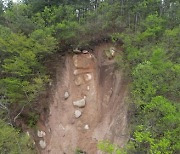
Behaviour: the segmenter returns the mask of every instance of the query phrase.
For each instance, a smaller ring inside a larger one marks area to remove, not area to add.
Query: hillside
[[[127,82],[123,77],[122,73],[116,71],[115,68],[114,60],[108,60],[104,51],[111,47],[110,45],[104,44],[95,48],[94,53],[67,54],[62,61],[57,64],[63,67],[57,68],[56,79],[51,92],[52,95],[49,101],[50,106],[49,113],[46,123],[43,120],[39,127],[48,134],[44,139],[48,147],[41,151],[43,153],[61,153],[74,153],[77,148],[78,148],[88,153],[97,153],[97,147],[98,141],[106,140],[108,139],[122,147],[128,141],[127,120],[127,106],[125,103],[125,98],[127,95]],[[85,104],[81,105],[73,105],[74,101],[82,100],[83,99],[85,100]],[[68,92],[68,96],[66,98],[66,92]],[[37,141],[42,140],[40,137]],[[80,114],[77,114],[79,110]]]

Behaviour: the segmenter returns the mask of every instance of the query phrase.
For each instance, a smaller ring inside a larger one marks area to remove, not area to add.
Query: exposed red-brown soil
[[[90,154],[102,153],[96,149],[98,141],[109,139],[113,143],[123,147],[128,140],[127,117],[127,105],[125,100],[127,95],[127,81],[123,77],[123,73],[115,69],[115,64],[113,59],[109,60],[105,55],[104,50],[108,49],[112,44],[103,44],[95,48],[94,53],[83,54],[83,53],[76,55],[76,65],[73,54],[67,54],[64,59],[65,60],[58,63],[62,66],[56,68],[56,81],[53,87],[49,100],[49,115],[44,125],[43,126],[40,122],[38,126],[46,132],[45,140],[47,145],[46,148],[41,150],[41,154],[73,154],[77,148],[78,148]],[[74,107],[73,102],[86,97],[86,106],[83,108]],[[74,113],[76,109],[80,110],[82,114],[79,118],[75,118]],[[84,75],[88,73],[92,76],[91,80],[86,81]],[[66,100],[64,97],[64,92],[68,92],[70,96]],[[89,125],[89,129],[84,129],[85,125]],[[81,85],[76,85],[77,81]]]

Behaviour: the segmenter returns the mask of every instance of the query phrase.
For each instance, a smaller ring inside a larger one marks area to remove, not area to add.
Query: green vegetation
[[[128,74],[131,81],[131,99],[130,110],[131,116],[130,120],[131,126],[131,134],[130,139],[126,147],[120,150],[118,147],[108,142],[103,142],[98,145],[99,149],[108,153],[139,153],[144,154],[148,153],[163,154],[180,153],[180,125],[179,104],[180,86],[179,82],[180,78],[180,51],[180,2],[177,0],[127,0],[106,0],[102,1],[98,0],[74,0],[53,0],[49,1],[45,0],[25,0],[21,3],[12,3],[12,1],[0,1],[0,2],[0,120],[0,153],[25,153],[22,151],[33,153],[27,145],[28,141],[27,137],[15,128],[16,124],[15,121],[23,109],[30,107],[48,82],[50,78],[44,64],[49,56],[56,52],[60,53],[76,47],[83,48],[91,48],[95,45],[104,40],[109,40],[118,45],[123,44],[124,51],[123,56],[116,57],[118,67],[122,65],[124,70],[128,70]],[[29,113],[29,126],[34,126],[38,118],[37,113]],[[14,118],[10,113],[15,107],[18,112]],[[17,140],[10,140],[14,138]]]
[[[123,154],[124,152],[116,145],[112,144],[108,141],[102,141],[100,142],[99,142],[97,146],[99,150],[100,149],[102,151],[107,153],[108,154],[114,153],[117,154]]]
[[[37,113],[31,112],[30,112],[27,119],[28,119],[28,123],[27,121],[29,127],[31,127],[31,128],[35,126],[39,118],[39,115]]]
[[[33,151],[33,144],[32,144],[28,135],[24,135],[20,134],[18,130],[16,130],[10,126],[6,124],[1,119],[0,122],[0,150],[1,154],[15,154],[24,153],[28,154],[35,153],[35,151]]]
[[[84,154],[86,153],[81,150],[82,149],[77,148],[76,147],[75,154]]]

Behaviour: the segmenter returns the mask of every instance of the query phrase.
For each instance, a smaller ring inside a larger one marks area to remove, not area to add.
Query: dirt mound
[[[50,113],[45,125],[47,135],[43,138],[47,144],[46,148],[41,150],[41,153],[46,154],[73,154],[77,148],[78,148],[90,154],[100,153],[97,149],[97,145],[98,141],[107,139],[118,145],[123,146],[126,142],[128,138],[127,131],[127,106],[124,101],[127,93],[127,83],[122,77],[122,73],[115,70],[114,60],[110,60],[104,55],[106,49],[111,47],[111,45],[106,44],[100,46],[95,49],[94,54],[87,53],[85,54],[81,53],[77,55],[67,55],[63,64],[63,61],[56,75],[56,84],[51,97],[50,108],[49,106]],[[76,104],[81,103],[82,106],[74,105],[73,104],[76,100]]]

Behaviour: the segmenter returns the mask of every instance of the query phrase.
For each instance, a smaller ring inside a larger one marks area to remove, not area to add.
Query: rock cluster
[[[76,86],[80,86],[89,82],[93,77],[91,71],[92,73],[93,59],[94,57],[86,50],[81,51],[77,49],[73,50],[74,53],[78,53],[73,55],[73,63],[75,67],[74,72],[73,72],[75,79],[74,77],[74,82]],[[86,96],[84,96],[84,98],[77,100],[73,101],[72,103],[74,107],[79,108],[84,108],[86,105]],[[80,118],[82,115],[82,110],[84,109],[76,109],[74,112],[75,119],[76,118]],[[70,95],[68,91],[67,90],[64,94],[64,98],[65,100],[69,98]],[[84,129],[88,130],[90,126],[86,125],[85,124]],[[90,89],[90,86],[87,86],[87,91],[91,90]]]
[[[38,130],[37,132],[37,136],[40,138],[42,138],[46,136],[46,132]],[[39,142],[40,147],[43,149],[47,148],[46,147],[46,143],[45,140],[41,139]]]
[[[43,131],[39,131],[38,129],[37,134],[37,136],[41,138],[46,136],[46,133]]]
[[[75,54],[73,57],[73,61],[75,68],[74,72],[72,73],[75,75],[75,79],[74,82],[76,86],[80,86],[92,80],[91,68],[93,65],[93,57],[87,50],[83,50],[81,54]],[[86,96],[84,96],[84,98],[74,101],[73,100],[73,105],[76,107],[80,108],[84,108],[86,104]],[[75,118],[79,118],[82,114],[83,113],[79,110],[75,110],[75,114],[74,112]],[[87,88],[88,92],[90,89],[90,88],[88,85]],[[88,128],[87,125],[86,128]]]

